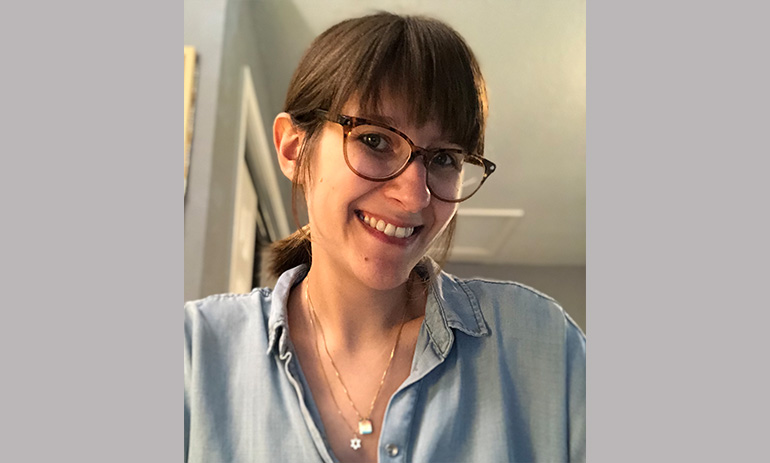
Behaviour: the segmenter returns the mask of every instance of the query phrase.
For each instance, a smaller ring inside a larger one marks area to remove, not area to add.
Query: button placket
[[[412,422],[414,418],[415,408],[419,393],[419,383],[408,386],[404,389],[397,392],[392,398],[383,421],[379,452],[380,461],[402,462],[407,456],[410,437],[408,432],[412,427]]]
[[[286,376],[294,388],[297,395],[300,406],[300,410],[312,437],[314,443],[325,463],[330,463],[335,460],[331,457],[330,448],[321,434],[310,411],[305,402],[305,393],[300,376],[298,361],[294,358],[294,351],[293,346],[289,344],[285,353],[281,358]]]

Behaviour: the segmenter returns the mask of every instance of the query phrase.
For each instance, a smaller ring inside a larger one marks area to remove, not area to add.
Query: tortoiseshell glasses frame
[[[496,169],[496,164],[481,156],[470,154],[461,149],[453,148],[446,148],[428,149],[417,146],[406,134],[384,123],[370,119],[344,115],[340,115],[336,118],[330,118],[327,111],[317,110],[317,115],[327,121],[341,125],[343,129],[343,152],[346,163],[350,170],[360,177],[370,181],[381,182],[392,180],[402,174],[417,157],[422,156],[426,171],[426,184],[432,195],[441,200],[447,202],[458,203],[468,199],[479,190],[486,180]],[[348,154],[348,142],[350,135],[355,128],[363,125],[381,128],[397,135],[407,143],[410,151],[408,155],[403,156],[403,162],[392,171],[385,175],[379,176],[368,175],[359,171],[353,164]],[[473,180],[480,182],[470,192],[462,195],[458,198],[450,198],[437,192],[432,183],[436,180],[430,175],[432,163],[439,157],[448,154],[460,159],[463,166],[467,164],[479,168],[483,168],[483,174],[480,180]]]

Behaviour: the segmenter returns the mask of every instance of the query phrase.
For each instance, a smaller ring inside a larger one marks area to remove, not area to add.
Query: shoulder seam
[[[524,284],[516,282],[510,281],[504,281],[488,280],[479,278],[463,279],[457,279],[465,282],[476,282],[501,286],[511,286],[519,288],[525,290],[534,294],[540,297],[560,305],[555,299],[548,295],[543,293],[538,290]]]
[[[210,301],[215,301],[235,299],[244,298],[250,297],[256,293],[259,293],[264,296],[270,296],[272,293],[272,289],[263,287],[261,288],[254,288],[251,292],[247,294],[225,293],[211,295],[203,298],[186,302],[185,305],[190,304],[198,306]]]

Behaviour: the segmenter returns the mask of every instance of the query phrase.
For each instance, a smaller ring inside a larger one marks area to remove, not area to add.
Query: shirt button
[[[399,453],[399,448],[397,445],[393,444],[388,444],[384,447],[390,457],[396,457]]]

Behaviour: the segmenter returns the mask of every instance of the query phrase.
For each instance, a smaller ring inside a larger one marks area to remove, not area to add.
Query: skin
[[[343,131],[339,124],[327,123],[311,158],[311,178],[304,183],[312,236],[313,262],[308,277],[292,291],[289,300],[289,318],[290,334],[315,401],[319,408],[329,442],[336,456],[342,461],[376,461],[379,433],[388,400],[409,374],[415,346],[424,315],[426,294],[419,286],[409,294],[407,289],[411,271],[454,216],[457,206],[432,197],[425,183],[425,166],[418,157],[398,178],[385,182],[372,182],[359,177],[346,166],[343,153]],[[351,426],[356,426],[358,419],[335,375],[334,370],[310,321],[310,311],[304,295],[307,284],[331,355],[356,407],[365,415],[377,390],[403,319],[405,324],[391,367],[372,414],[375,433],[362,437],[362,448],[356,451],[350,448]],[[434,121],[419,127],[409,122],[395,100],[385,97],[380,114],[361,114],[354,100],[344,107],[343,114],[381,120],[406,133],[415,144],[425,148],[458,147],[448,141]],[[282,112],[274,122],[274,139],[282,172],[291,179],[297,166],[296,159],[304,134],[293,125],[288,114]],[[385,237],[362,222],[358,216],[360,212],[399,226],[423,227],[411,237],[399,240]]]

